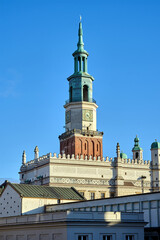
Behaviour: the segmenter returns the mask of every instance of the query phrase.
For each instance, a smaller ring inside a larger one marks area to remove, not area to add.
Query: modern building
[[[153,193],[147,193],[136,195],[131,195],[112,198],[101,199],[84,201],[75,203],[69,203],[58,205],[51,205],[45,206],[45,213],[49,213],[57,211],[68,211],[68,210],[84,212],[103,212],[101,211],[109,212],[136,213],[142,213],[143,211],[144,217],[144,221],[147,223],[144,229],[145,235],[145,240],[159,240],[160,238],[160,192],[155,192]]]
[[[0,218],[0,240],[72,240],[121,240],[140,240],[144,239],[144,225],[146,224],[143,219],[143,213],[137,213],[103,212],[82,212],[65,211],[61,212],[47,213],[21,216],[10,217],[4,218]]]
[[[118,142],[116,148],[116,156],[112,158],[103,158],[103,132],[99,132],[96,125],[97,119],[96,110],[98,106],[93,98],[93,82],[94,78],[87,72],[88,54],[84,49],[82,25],[80,21],[79,25],[77,50],[73,53],[74,61],[74,70],[72,75],[68,77],[69,87],[69,98],[64,105],[65,111],[65,132],[59,136],[60,144],[60,154],[49,154],[39,157],[39,150],[37,146],[34,151],[35,155],[33,160],[26,162],[26,154],[24,150],[22,160],[22,165],[20,169],[20,182],[35,185],[43,185],[69,187],[73,186],[84,195],[85,198],[89,199],[119,196],[130,194],[138,194],[148,192],[160,191],[160,144],[156,140],[151,146],[151,161],[143,160],[143,150],[140,146],[138,136],[134,140],[134,145],[132,149],[133,155],[133,159],[128,159],[125,153],[120,152],[120,147]]]

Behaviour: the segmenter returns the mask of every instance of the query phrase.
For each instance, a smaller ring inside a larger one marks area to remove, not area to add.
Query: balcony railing
[[[90,99],[88,100],[90,101],[83,100],[84,102],[88,102],[95,103],[96,105],[96,100],[92,98]],[[70,101],[69,99],[65,101],[65,104],[67,104],[71,102],[82,102],[78,100]]]
[[[64,133],[59,136],[59,139],[63,139],[72,135],[73,134],[78,133],[76,134],[80,134],[84,136],[103,136],[103,132],[90,130],[73,129],[73,130],[68,131]]]

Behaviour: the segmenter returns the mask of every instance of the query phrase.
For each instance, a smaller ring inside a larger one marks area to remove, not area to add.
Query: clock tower
[[[87,73],[87,63],[88,53],[84,49],[82,26],[81,20],[79,24],[77,50],[73,53],[74,61],[74,73],[68,78],[69,84],[69,100],[67,100],[64,106],[65,110],[65,132],[59,136],[60,142],[60,150],[61,154],[65,153],[66,155],[70,155],[74,154],[80,158],[82,154],[84,158],[86,155],[88,159],[89,156],[102,158],[103,154],[102,144],[103,132],[97,131],[96,122],[96,112],[97,106],[96,102],[93,98],[93,93],[92,84],[94,79],[91,75]]]

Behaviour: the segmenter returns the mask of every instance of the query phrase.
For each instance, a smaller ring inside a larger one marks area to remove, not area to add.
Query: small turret
[[[151,152],[152,168],[152,190],[155,191],[160,191],[160,141],[159,143],[156,139],[151,145]]]
[[[134,161],[135,159],[140,160],[144,159],[143,158],[143,150],[139,145],[139,138],[137,136],[136,134],[136,138],[134,140],[134,147],[132,148],[133,156]]]
[[[125,159],[127,159],[128,158],[126,154],[124,152],[123,154],[123,150],[120,154],[120,158]]]
[[[117,155],[117,159],[120,158],[120,147],[119,143],[117,143],[116,150]]]
[[[34,150],[35,155],[34,153],[34,159],[40,158],[39,157],[39,150],[37,145]]]
[[[26,163],[26,154],[24,149],[22,156],[22,165],[25,165]]]

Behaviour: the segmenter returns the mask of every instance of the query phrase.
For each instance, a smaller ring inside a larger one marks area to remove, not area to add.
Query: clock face
[[[91,110],[83,109],[82,112],[82,120],[85,121],[91,121],[89,122],[93,121],[93,111]]]
[[[71,121],[71,111],[67,111],[65,117],[65,122],[68,123]]]

